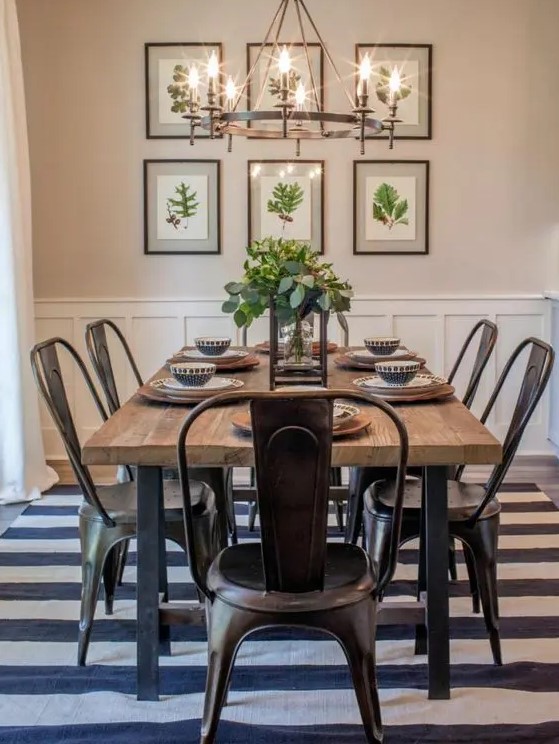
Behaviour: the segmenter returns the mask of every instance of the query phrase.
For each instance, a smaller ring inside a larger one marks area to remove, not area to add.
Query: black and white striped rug
[[[173,656],[161,658],[161,700],[153,704],[135,700],[135,548],[134,544],[112,617],[105,617],[99,602],[86,669],[75,667],[80,588],[80,566],[77,515],[78,495],[60,487],[53,494],[29,506],[0,540],[0,743],[5,744],[89,744],[94,741],[122,744],[188,744],[198,742],[205,676],[206,646],[203,628],[173,628]],[[460,581],[451,587],[452,700],[428,701],[426,658],[413,656],[412,628],[381,627],[377,645],[383,717],[387,744],[438,742],[558,744],[559,740],[559,511],[535,485],[507,486],[501,494],[503,508],[499,567],[504,667],[494,668],[482,618],[472,615],[463,562],[459,564]],[[365,740],[344,656],[335,642],[314,634],[277,631],[254,636],[243,644],[236,663],[228,706],[224,709],[218,739],[223,744],[361,743]],[[196,601],[182,553],[171,547],[169,557],[172,599]],[[400,553],[401,562],[392,593],[401,596],[413,593],[417,553],[414,545]],[[246,531],[246,512],[239,515],[242,539],[254,538]]]

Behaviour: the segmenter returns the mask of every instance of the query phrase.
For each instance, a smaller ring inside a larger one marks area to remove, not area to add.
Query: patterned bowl
[[[395,361],[393,362],[377,362],[374,366],[377,373],[388,385],[397,386],[404,386],[412,381],[420,369],[420,363],[415,361]]]
[[[400,339],[393,337],[372,337],[364,339],[364,344],[367,350],[372,354],[376,356],[387,356],[395,352],[400,347]]]
[[[216,371],[216,365],[209,363],[179,362],[168,365],[174,378],[182,385],[190,387],[202,387],[208,383],[213,377]]]
[[[231,338],[221,337],[199,337],[195,339],[195,344],[198,350],[204,355],[213,357],[220,356],[225,353],[231,344]]]

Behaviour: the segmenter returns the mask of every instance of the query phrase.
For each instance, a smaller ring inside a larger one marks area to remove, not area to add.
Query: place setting
[[[363,390],[374,394],[389,402],[413,402],[439,400],[445,399],[454,395],[455,389],[444,377],[427,372],[419,373],[422,366],[419,360],[396,360],[392,361],[375,362],[374,366],[375,374],[354,379],[352,384]]]
[[[231,338],[227,337],[198,337],[194,339],[195,347],[186,346],[174,354],[166,363],[197,362],[210,361],[216,365],[216,372],[231,371],[243,371],[252,369],[260,365],[260,361],[257,355],[244,349],[231,348]]]
[[[409,361],[414,360],[420,363],[422,368],[425,364],[425,359],[418,357],[417,352],[410,350],[401,344],[400,338],[394,337],[370,337],[364,339],[364,348],[348,350],[338,355],[334,360],[336,365],[344,369],[374,369],[377,362],[388,361]]]
[[[369,428],[371,424],[371,418],[367,415],[363,413],[359,407],[345,402],[341,400],[335,400],[333,408],[333,425],[332,434],[334,438],[348,437],[359,433]],[[231,424],[235,430],[243,434],[252,435],[252,424],[250,412],[246,409],[234,415],[231,420]],[[293,385],[282,388],[277,388],[276,392],[283,392],[297,390],[311,390],[324,389],[316,386]]]
[[[245,383],[235,378],[226,376],[216,376],[217,372],[249,369],[259,364],[249,352],[230,348],[231,339],[226,337],[200,337],[195,339],[196,348],[186,347],[176,354],[166,364],[172,376],[155,379],[143,385],[138,392],[145,398],[159,402],[182,404],[196,403],[212,395],[241,388]]]

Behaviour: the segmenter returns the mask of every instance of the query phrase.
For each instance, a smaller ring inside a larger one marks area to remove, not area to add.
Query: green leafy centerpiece
[[[353,291],[348,282],[340,280],[333,271],[332,264],[322,261],[320,255],[312,250],[306,242],[267,237],[262,240],[253,242],[247,249],[248,256],[244,264],[244,274],[239,281],[230,282],[224,286],[230,297],[221,306],[224,312],[233,314],[237,327],[249,326],[273,305],[278,321],[285,326],[292,326],[290,352],[296,364],[301,364],[304,355],[303,322],[312,313],[349,311]]]

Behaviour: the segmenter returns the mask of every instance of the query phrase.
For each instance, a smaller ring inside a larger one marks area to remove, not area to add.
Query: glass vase
[[[282,333],[284,354],[284,367],[310,368],[313,366],[312,350],[313,338],[313,325],[309,317],[303,319],[298,317],[294,322],[284,325],[282,329]]]

